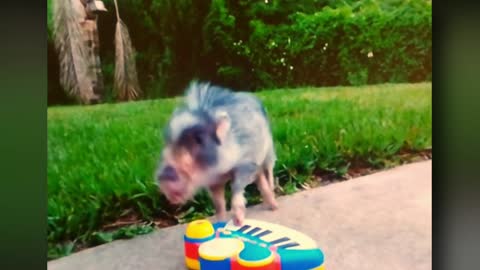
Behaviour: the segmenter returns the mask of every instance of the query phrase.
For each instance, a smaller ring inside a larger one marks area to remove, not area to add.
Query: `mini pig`
[[[232,192],[231,203],[234,223],[238,226],[242,224],[245,217],[246,205],[244,194],[245,187],[254,182],[262,195],[264,203],[273,211],[278,208],[274,192],[274,179],[273,170],[276,159],[270,126],[266,111],[261,102],[252,94],[241,92],[236,92],[206,83],[193,81],[187,89],[183,104],[174,111],[164,131],[165,146],[161,155],[161,160],[156,172],[156,179],[161,191],[172,204],[183,204],[192,198],[200,188],[206,188],[211,196],[215,207],[217,221],[223,221],[227,219],[225,196],[225,186],[229,180]]]

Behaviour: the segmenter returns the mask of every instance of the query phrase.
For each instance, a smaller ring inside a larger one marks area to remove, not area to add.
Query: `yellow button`
[[[199,239],[205,238],[213,235],[214,233],[214,228],[210,221],[206,220],[198,220],[190,223],[187,227],[186,231],[186,235],[188,238]]]

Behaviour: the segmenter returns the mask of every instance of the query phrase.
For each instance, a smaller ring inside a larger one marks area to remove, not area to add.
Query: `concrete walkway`
[[[432,269],[431,257],[432,253],[431,167],[431,160],[400,167],[347,181],[318,188],[279,198],[280,209],[275,212],[264,211],[259,205],[248,209],[248,217],[277,223],[297,229],[314,238],[325,253],[327,270],[379,270]],[[182,238],[185,226],[181,225],[165,229],[129,240],[122,240],[83,251],[61,259],[49,262],[48,269],[55,270],[73,269],[90,270],[130,269],[149,270],[184,270]]]

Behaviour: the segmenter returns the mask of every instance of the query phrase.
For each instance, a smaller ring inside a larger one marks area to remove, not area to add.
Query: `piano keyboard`
[[[237,227],[232,222],[212,224],[207,220],[201,220],[190,223],[184,236],[185,243],[184,247],[185,257],[185,263],[189,269],[199,270],[204,269],[217,269],[221,270],[244,269],[282,269],[286,270],[307,269],[324,269],[324,256],[322,252],[316,245],[315,241],[302,233],[280,225],[254,220],[246,219],[244,225]]]
[[[262,222],[262,221],[253,220],[249,219],[246,224],[240,227],[234,225],[233,222],[229,222],[224,228],[225,230],[239,233],[260,239],[279,249],[315,249],[317,246],[313,240],[306,236],[294,230],[280,225]]]

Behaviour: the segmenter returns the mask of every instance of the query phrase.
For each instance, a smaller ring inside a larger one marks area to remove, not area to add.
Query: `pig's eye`
[[[204,140],[201,134],[195,134],[194,137],[195,142],[199,145],[203,145],[204,141]]]

